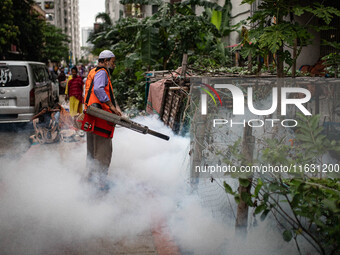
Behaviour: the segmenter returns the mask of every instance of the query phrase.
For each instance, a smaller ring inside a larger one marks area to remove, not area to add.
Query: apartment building
[[[93,28],[89,28],[83,27],[85,28],[81,28],[81,34],[82,42],[81,46],[84,47],[91,47],[92,45],[91,43],[87,42],[88,39],[90,35],[93,31]]]
[[[73,65],[75,64],[77,59],[80,59],[80,39],[79,16],[79,0],[56,0],[52,1],[36,1],[37,5],[38,5],[45,11],[46,15],[46,20],[57,27],[61,28],[64,33],[69,36],[70,40],[69,47],[70,50],[69,55]]]
[[[105,11],[110,17],[113,23],[115,23],[119,18],[126,17],[132,17],[141,18],[145,17],[150,16],[159,10],[157,5],[152,5],[130,4],[126,4],[124,5],[120,3],[120,0],[105,0]],[[166,0],[165,2],[171,2],[167,0]]]

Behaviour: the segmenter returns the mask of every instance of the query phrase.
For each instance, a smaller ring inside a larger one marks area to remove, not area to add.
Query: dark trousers
[[[89,173],[88,179],[91,181],[99,182],[101,185],[106,178],[111,161],[112,153],[112,138],[105,138],[101,136],[94,134],[90,132],[87,132],[87,166]]]

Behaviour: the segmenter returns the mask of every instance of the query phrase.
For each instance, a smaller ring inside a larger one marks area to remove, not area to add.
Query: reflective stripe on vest
[[[108,79],[108,84],[104,87],[105,92],[110,100],[111,101],[113,101],[110,95],[110,86],[112,90],[112,86],[111,81],[107,71],[105,68],[101,68],[97,70],[97,68],[93,68],[89,73],[86,81],[85,96],[85,100],[87,97],[88,91],[95,76],[99,71],[103,70],[106,72]],[[102,107],[102,109],[106,111],[111,112],[109,106],[105,103],[100,102],[94,92],[94,88],[93,86],[90,96],[89,101],[87,105],[85,103],[85,108],[86,110],[88,106],[94,103],[99,103]]]

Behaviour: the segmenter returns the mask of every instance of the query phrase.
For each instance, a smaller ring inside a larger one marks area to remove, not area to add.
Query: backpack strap
[[[112,86],[109,86],[109,90],[111,101],[114,106],[115,108],[116,106],[113,93],[112,88]],[[109,78],[110,80],[110,77]]]
[[[89,101],[93,86],[93,80],[95,79],[93,79],[89,88],[88,93],[87,91],[87,96],[85,101],[85,105],[87,108],[88,101]]]

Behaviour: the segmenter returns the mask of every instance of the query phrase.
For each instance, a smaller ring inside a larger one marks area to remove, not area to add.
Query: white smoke
[[[0,254],[55,254],[51,251],[76,246],[90,247],[89,243],[97,238],[105,238],[113,243],[123,240],[133,241],[135,237],[153,228],[156,222],[166,220],[174,240],[179,246],[182,252],[189,254],[243,254],[241,249],[249,251],[249,247],[239,245],[235,239],[233,226],[227,226],[219,218],[213,217],[210,209],[202,206],[199,197],[194,193],[190,193],[190,185],[188,184],[189,138],[176,136],[159,121],[152,117],[135,119],[138,122],[147,125],[153,129],[171,136],[170,141],[165,141],[148,135],[144,135],[122,128],[117,128],[113,140],[114,150],[109,175],[111,186],[109,193],[102,197],[97,196],[96,189],[85,181],[87,173],[85,164],[86,152],[86,143],[61,143],[57,145],[32,146],[28,153],[19,161],[15,162],[1,158],[0,185]],[[265,229],[260,229],[261,233],[250,233],[249,240],[254,241],[256,236],[256,244],[250,247],[257,247],[263,253],[247,253],[251,254],[274,254],[270,252],[281,243],[281,236],[274,240],[269,240]],[[282,249],[276,254],[284,254]],[[92,252],[87,250],[86,255]],[[290,253],[294,254],[290,248]]]

